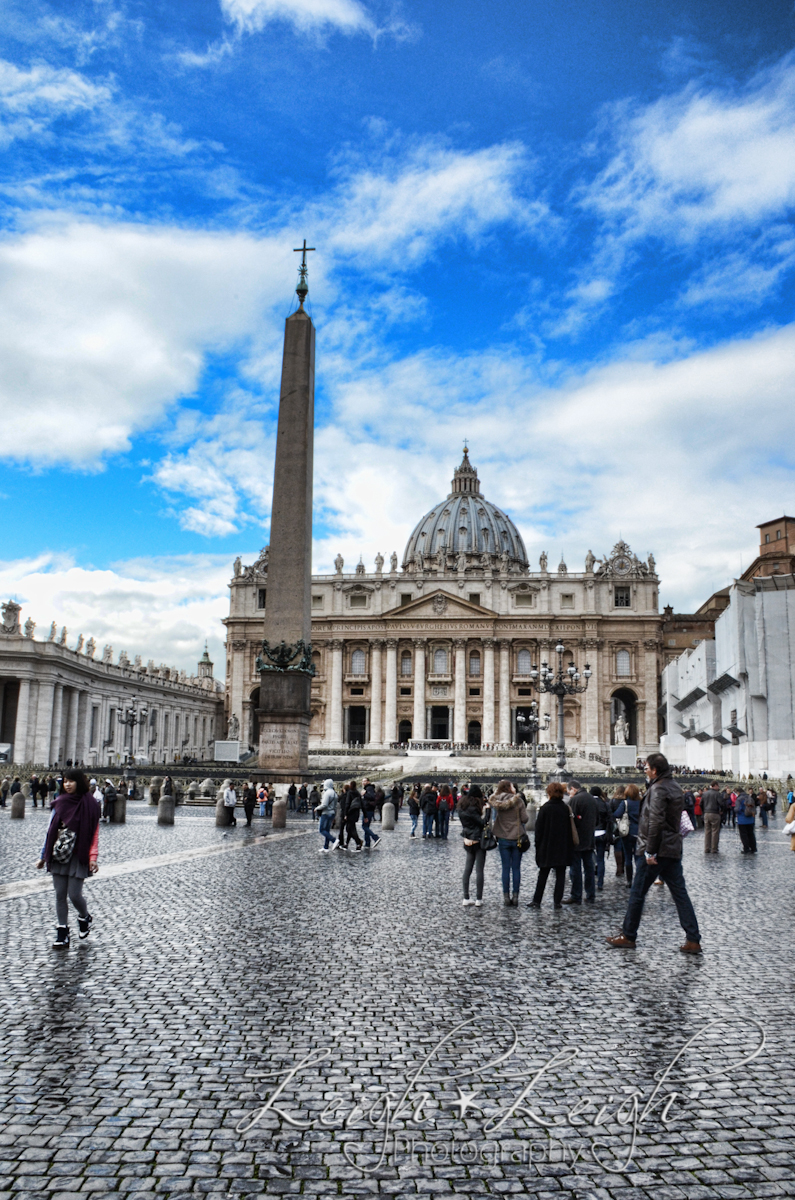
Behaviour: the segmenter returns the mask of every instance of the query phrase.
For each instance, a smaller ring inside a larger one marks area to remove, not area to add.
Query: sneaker
[[[56,930],[56,935],[51,945],[55,949],[68,949],[70,944],[69,928],[65,926],[58,926]]]
[[[614,948],[621,948],[632,949],[636,948],[636,941],[629,939],[622,933],[611,937],[606,937],[606,941]]]
[[[473,906],[476,903],[472,899],[464,898],[461,904],[465,907]]]
[[[484,903],[482,899],[479,899],[474,902],[476,907],[482,907]]]
[[[351,853],[358,853],[362,852],[363,848],[360,844],[359,846],[355,846]]]
[[[340,844],[339,838],[336,838],[328,849],[330,850],[334,850],[338,848]]]
[[[328,850],[325,848],[320,848],[317,853],[324,854],[328,853]]]
[[[78,916],[79,938],[82,940],[88,937],[93,921],[91,914],[87,914],[85,918]]]
[[[372,849],[378,849],[381,845],[381,840],[380,836],[375,839],[372,845]]]

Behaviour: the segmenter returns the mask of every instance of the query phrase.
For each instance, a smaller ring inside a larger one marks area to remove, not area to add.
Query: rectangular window
[[[515,607],[526,607],[530,608],[535,606],[535,594],[531,592],[518,592],[514,594]]]
[[[765,543],[768,544],[769,544],[770,540],[770,536],[769,534],[765,534]]]
[[[109,710],[108,733],[108,744],[113,745],[115,737],[116,711],[113,707]]]
[[[349,599],[350,607],[357,609],[363,609],[367,607],[367,595],[351,595]]]
[[[410,604],[413,596],[409,593],[401,593],[400,600],[401,607]]]
[[[469,695],[475,697],[482,695],[481,694],[481,690],[478,686],[477,688],[469,688]]]
[[[561,593],[561,609],[574,609],[574,594],[570,593]]]
[[[257,595],[257,608],[263,611],[266,607],[266,600],[267,588],[259,588]]]
[[[91,714],[90,739],[89,744],[91,748],[95,748],[97,744],[97,735],[99,716],[99,707],[93,706]]]
[[[312,609],[322,609],[324,606],[324,596],[321,594],[312,594]]]
[[[616,585],[614,589],[614,606],[618,608],[627,608],[631,607],[631,597],[630,586]]]
[[[364,689],[360,688],[350,687],[350,694],[353,696],[364,696]]]
[[[411,687],[400,687],[400,696],[412,696],[412,691]]]
[[[469,603],[480,606],[481,600],[481,593],[470,593],[468,597]]]
[[[518,690],[518,696],[532,696],[532,689],[528,688],[521,688],[521,686]]]

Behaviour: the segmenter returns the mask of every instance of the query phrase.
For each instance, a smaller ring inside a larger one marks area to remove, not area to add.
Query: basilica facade
[[[400,562],[395,552],[387,565],[379,553],[371,572],[360,562],[351,573],[338,555],[334,574],[312,577],[312,653],[314,668],[310,749],[361,745],[381,750],[414,740],[483,747],[523,743],[530,704],[537,699],[542,713],[554,714],[554,697],[535,691],[530,669],[544,660],[557,667],[556,644],[565,646],[564,665],[591,666],[589,689],[565,701],[566,743],[606,758],[620,717],[628,723],[628,740],[642,754],[658,747],[658,683],[661,650],[657,576],[653,556],[642,562],[623,541],[600,560],[589,552],[582,571],[570,571],[564,561],[550,571],[546,553],[541,555],[538,571],[531,569],[521,535],[509,517],[483,496],[478,475],[466,452],[454,474],[449,494],[417,523]],[[241,748],[258,746],[259,678],[255,664],[261,646],[268,588],[268,549],[250,567],[235,561],[227,629],[226,717],[233,729],[240,729]]]

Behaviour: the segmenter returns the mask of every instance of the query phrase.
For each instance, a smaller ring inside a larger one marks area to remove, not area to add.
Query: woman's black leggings
[[[68,911],[67,894],[81,918],[87,916],[88,911],[85,899],[83,895],[83,886],[84,880],[75,876],[68,876],[60,874],[51,874],[56,897],[56,915],[59,926],[68,926]]]
[[[466,858],[463,876],[463,890],[464,898],[469,900],[469,885],[473,867],[476,873],[476,899],[482,899],[484,883],[484,865],[487,852],[478,845],[465,846]]]
[[[562,866],[552,868],[544,867],[539,869],[533,903],[537,905],[541,903],[550,871],[555,870],[555,882],[553,896],[553,902],[557,907],[561,904],[565,887],[566,868]]]

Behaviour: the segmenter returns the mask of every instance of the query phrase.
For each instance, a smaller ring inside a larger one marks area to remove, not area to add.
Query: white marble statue
[[[398,568],[398,558],[397,554],[394,550],[390,557],[390,570],[393,574],[397,572]]]
[[[78,639],[75,648],[75,653],[79,653],[83,650],[84,638],[82,632],[78,637]]]
[[[103,649],[102,662],[105,663],[112,663],[113,657],[113,646],[109,644],[106,644]]]
[[[541,572],[547,572],[548,568],[548,557],[546,552],[542,552],[539,559],[539,567]]]
[[[236,715],[232,714],[229,718],[227,736],[228,740],[234,741],[239,739],[240,730],[239,721]]]
[[[615,723],[614,728],[615,745],[627,745],[629,730],[628,724],[623,714],[620,714]]]
[[[53,621],[50,628],[48,639],[48,641],[53,642],[55,641],[57,630],[56,623]]]
[[[28,618],[25,623],[24,628],[24,636],[29,639],[32,639],[35,630],[36,624],[31,618]]]
[[[595,565],[596,559],[590,548],[586,555],[585,566],[586,573],[592,573]]]
[[[62,627],[60,635],[58,639],[58,644],[65,647],[67,635],[67,627]]]
[[[96,650],[96,644],[94,639],[91,636],[86,644],[85,651],[85,655],[89,658],[93,658]]]
[[[335,569],[337,574],[340,575],[342,574],[344,565],[344,560],[341,554],[338,553],[334,561]]]
[[[656,573],[656,564],[655,559],[652,553],[649,553],[648,558],[648,569],[650,574],[653,575]]]
[[[234,577],[237,578],[240,576],[242,569],[242,560],[240,556],[237,556],[234,561],[233,566]]]
[[[379,551],[376,556],[375,560],[376,574],[381,574],[383,570],[384,562],[384,558]]]

